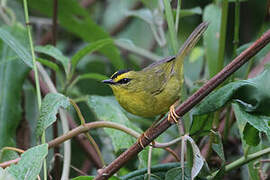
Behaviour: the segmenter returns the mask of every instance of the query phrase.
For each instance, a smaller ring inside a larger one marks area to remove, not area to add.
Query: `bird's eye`
[[[124,78],[120,80],[119,79],[118,83],[123,84],[129,83],[128,82],[132,79],[126,78]]]

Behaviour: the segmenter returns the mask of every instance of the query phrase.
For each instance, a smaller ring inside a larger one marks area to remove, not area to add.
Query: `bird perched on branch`
[[[165,58],[150,65],[139,71],[125,70],[119,70],[112,75],[110,79],[102,81],[111,87],[116,98],[119,103],[124,109],[133,114],[144,117],[152,117],[163,114],[170,110],[168,116],[168,121],[173,122],[171,121],[177,122],[178,116],[175,112],[175,104],[180,97],[181,88],[183,84],[183,63],[184,59],[200,38],[208,26],[208,22],[203,22],[195,29],[180,49],[177,55]]]

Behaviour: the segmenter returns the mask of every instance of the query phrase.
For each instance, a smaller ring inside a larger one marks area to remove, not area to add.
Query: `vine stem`
[[[182,116],[190,110],[196,105],[212,91],[217,87],[223,83],[227,78],[237,70],[264,47],[270,42],[270,30],[269,30],[264,34],[248,48],[244,51],[229,64],[225,67],[216,75],[212,78],[197,91],[179,106],[176,110],[177,116]],[[107,179],[120,169],[121,167],[133,157],[143,150],[142,146],[137,142],[119,156],[112,162],[108,166],[101,170],[94,180],[100,180]],[[145,136],[141,137],[141,142],[144,147],[148,145],[156,138],[169,128],[172,124],[168,120],[166,116],[162,121],[155,126],[151,127],[144,132]]]
[[[124,132],[136,138],[140,138],[140,134],[132,129],[129,128],[120,124],[115,123],[111,122],[103,121],[98,121],[96,122],[86,123],[82,125],[77,127],[57,138],[52,140],[53,141],[48,142],[50,148],[57,146],[62,143],[82,133],[84,133],[90,130],[90,129],[99,128],[110,128],[119,130]],[[182,140],[182,136],[171,141],[166,143],[162,143],[156,142],[154,143],[153,147],[158,148],[165,148],[175,144],[180,141]]]
[[[85,132],[85,134],[88,139],[93,146],[99,157],[101,161],[103,166],[105,166],[105,162],[103,158],[100,150],[94,139],[92,137],[88,132]],[[81,122],[81,125],[84,126],[86,125],[85,120],[77,104],[71,99],[70,98],[70,102],[73,106],[76,111],[79,118]]]
[[[24,7],[25,19],[26,23],[28,36],[30,45],[31,52],[33,65],[33,68],[35,76],[36,91],[37,95],[38,104],[39,110],[41,106],[41,94],[39,82],[37,66],[36,65],[36,59],[34,51],[34,47],[32,39],[30,25],[28,13],[27,0],[25,0],[23,1]]]
[[[262,156],[270,153],[270,148],[265,148],[267,149],[264,149],[255,153],[247,155],[246,157],[244,156],[225,166],[225,172],[227,172],[237,168],[249,162],[258,158],[262,157]],[[212,179],[218,172],[219,171],[215,171],[215,172],[211,174],[211,175],[206,178],[208,179]]]

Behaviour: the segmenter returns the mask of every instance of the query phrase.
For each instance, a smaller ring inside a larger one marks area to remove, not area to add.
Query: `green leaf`
[[[93,52],[98,50],[107,45],[112,44],[114,43],[112,39],[103,39],[99,40],[95,42],[89,44],[83,48],[78,51],[71,59],[72,66],[75,70],[77,63],[78,65],[78,63],[85,55],[90,54]]]
[[[70,73],[69,72],[69,61],[68,57],[64,56],[60,50],[55,47],[51,45],[48,45],[44,46],[36,46],[35,49],[36,52],[42,53],[52,57],[56,60],[58,60],[63,66],[66,74]]]
[[[5,170],[0,167],[0,180],[15,180],[15,177],[11,174],[5,169]]]
[[[92,180],[96,177],[92,176],[79,176],[75,178],[72,178],[72,180]]]
[[[78,77],[79,80],[88,79],[93,79],[99,81],[103,80],[108,79],[108,77],[104,75],[96,73],[88,73],[80,75]]]
[[[58,93],[50,93],[46,95],[42,102],[40,113],[40,117],[38,121],[37,126],[36,133],[37,137],[40,137],[45,130],[56,121],[56,115],[60,107],[67,108],[70,104],[69,99],[63,95]]]
[[[52,69],[56,72],[60,71],[59,70],[59,68],[57,64],[52,62],[52,61],[47,60],[42,58],[36,58],[37,61],[46,66]]]
[[[230,83],[219,89],[213,92],[205,98],[203,102],[198,105],[193,111],[193,119],[191,127],[190,133],[193,134],[197,132],[201,129],[203,129],[205,124],[208,124],[207,114],[213,112],[226,105],[229,101],[236,100],[240,104],[242,109],[247,112],[259,115],[269,116],[270,112],[269,105],[270,107],[270,84],[268,83],[270,78],[270,72],[269,68],[265,68],[267,69],[262,73],[256,77],[252,79],[239,81]],[[200,116],[201,116],[206,117],[202,122]],[[210,130],[210,126],[207,126],[207,129]],[[254,126],[253,122],[249,123]],[[262,119],[258,115],[257,118]],[[248,114],[251,116],[256,116],[254,115]]]
[[[182,168],[180,167],[176,167],[178,168],[174,168],[170,170],[166,173],[165,180],[183,180],[182,177]],[[184,169],[184,180],[191,180],[190,171],[190,169],[186,167]]]
[[[237,121],[240,121],[242,125],[242,129],[240,129],[243,133],[243,137],[246,141],[246,143],[253,146],[258,144],[259,139],[258,138],[255,142],[254,139],[250,139],[254,137],[258,137],[257,134],[258,132],[253,129],[249,128],[251,127],[246,127],[247,125],[247,123],[253,127],[257,129],[258,131],[266,133],[269,139],[270,137],[270,128],[268,123],[270,122],[270,118],[265,116],[254,115],[246,112],[244,110],[242,107],[235,103],[234,102],[233,107],[236,117]],[[252,134],[247,134],[250,133]]]
[[[217,73],[218,69],[218,62],[217,64],[218,56],[218,52],[219,46],[218,44],[220,37],[219,35],[221,23],[221,9],[218,5],[214,4],[209,4],[204,10],[203,17],[203,21],[207,21],[210,22],[207,30],[204,34],[203,37],[203,41],[205,49],[206,58],[210,77],[212,77]]]
[[[17,57],[18,57],[27,65],[32,68],[33,66],[32,62],[32,58],[29,52],[21,42],[17,40],[17,38],[13,36],[9,28],[8,29],[0,28],[0,37],[3,41],[4,42],[16,53]],[[15,28],[16,28],[18,32],[18,30],[23,31],[22,27],[16,26],[12,27]],[[26,33],[25,31],[24,33]]]
[[[72,180],[92,180],[96,177],[92,176],[79,176],[75,178],[72,178]],[[118,177],[114,176],[112,177],[110,177],[109,180],[120,180]]]
[[[193,156],[193,160],[191,172],[191,179],[194,179],[198,174],[201,170],[204,164],[205,160],[203,156],[201,155],[199,147],[197,146],[195,142],[190,136],[186,135],[185,134],[184,139],[190,142],[192,148]]]
[[[0,41],[0,94],[0,148],[7,146],[15,146],[14,140],[16,133],[16,129],[21,119],[22,112],[21,105],[21,93],[24,80],[30,68],[24,63],[20,59],[16,54],[15,50],[10,48],[10,45]],[[11,34],[13,34],[12,38],[7,40],[12,44],[16,50],[17,44],[23,43],[23,38],[27,32],[19,26],[14,26],[5,29],[5,33],[8,33],[7,38]],[[17,51],[21,53],[25,53],[28,51],[22,52],[19,45]],[[13,61],[8,60],[11,57],[16,57]],[[1,28],[0,33],[3,32]],[[16,38],[16,41],[12,41]]]
[[[41,144],[43,145],[39,145],[32,148],[23,153],[20,160],[16,165],[14,164],[12,165],[7,169],[9,173],[13,175],[16,179],[20,179],[35,180],[39,174],[43,161],[45,158],[48,152],[48,144]]]
[[[128,127],[139,132],[141,132],[141,130],[129,121],[129,120],[123,112],[120,106],[114,97],[90,96],[87,103],[88,105],[93,111],[96,115],[99,120],[109,121],[112,122],[120,124]],[[120,150],[120,149],[124,149],[129,147],[134,143],[135,143],[136,139],[125,133],[118,130],[112,129],[107,129],[106,127],[105,131],[110,137],[112,139],[112,143],[114,148],[116,152]]]
[[[244,129],[243,134],[244,135],[244,139],[248,145],[255,146],[259,145],[260,141],[259,131],[251,125],[248,123],[247,123]]]
[[[181,9],[180,12],[180,18],[181,18],[194,15],[201,15],[202,13],[202,9],[199,7],[193,7],[195,8],[185,9]],[[176,10],[173,9],[173,13],[175,17],[176,15]]]
[[[211,131],[213,136],[214,136],[214,140],[212,144],[212,148],[217,154],[221,159],[224,164],[225,162],[225,157],[223,148],[222,139],[222,138],[219,132],[217,132]]]
[[[170,43],[173,49],[173,54],[177,54],[178,49],[177,36],[176,31],[174,25],[174,21],[173,17],[172,10],[170,3],[168,0],[163,0],[163,2],[165,10],[165,15],[168,25],[169,32],[170,38]]]
[[[165,176],[168,170],[175,168],[180,166],[180,163],[167,163],[165,164],[161,164],[152,166],[151,169],[151,174],[157,176],[155,177],[159,177],[161,179],[165,179]],[[147,173],[147,168],[142,168],[144,169],[141,169],[131,172],[130,173],[126,175],[121,177],[122,180],[137,180],[144,179],[144,178]]]
[[[59,24],[64,27],[68,31],[89,42],[94,42],[101,39],[110,38],[109,34],[100,27],[90,18],[91,16],[86,9],[82,8],[76,0],[68,0],[70,1],[62,0],[58,0],[59,9],[58,16]],[[118,49],[116,48],[114,44],[112,44],[100,49],[99,52],[103,53],[112,62],[113,66],[117,69],[123,69],[124,65],[123,61],[120,56]],[[52,1],[44,0],[38,0],[40,1],[33,0],[29,0],[29,6],[34,9],[41,13],[51,17],[53,13],[52,12],[53,9],[51,7],[53,6]]]

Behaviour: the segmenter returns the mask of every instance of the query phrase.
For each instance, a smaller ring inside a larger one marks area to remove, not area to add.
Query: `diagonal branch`
[[[190,110],[212,91],[222,83],[228,77],[232,74],[237,70],[264,47],[269,43],[270,39],[270,30],[269,30],[263,35],[248,48],[237,57],[229,64],[225,67],[216,75],[211,79],[196,92],[185,101],[177,108],[176,113],[180,116],[182,116]],[[96,180],[100,180],[107,179],[120,169],[123,165],[133,157],[139,153],[143,149],[138,142],[134,143],[129,149],[124,152],[116,159],[103,169],[99,171],[99,173],[95,179]],[[167,119],[167,116],[163,121],[159,123],[155,126],[148,129],[145,134],[141,140],[142,145],[145,147],[151,143],[155,139],[172,125]]]

